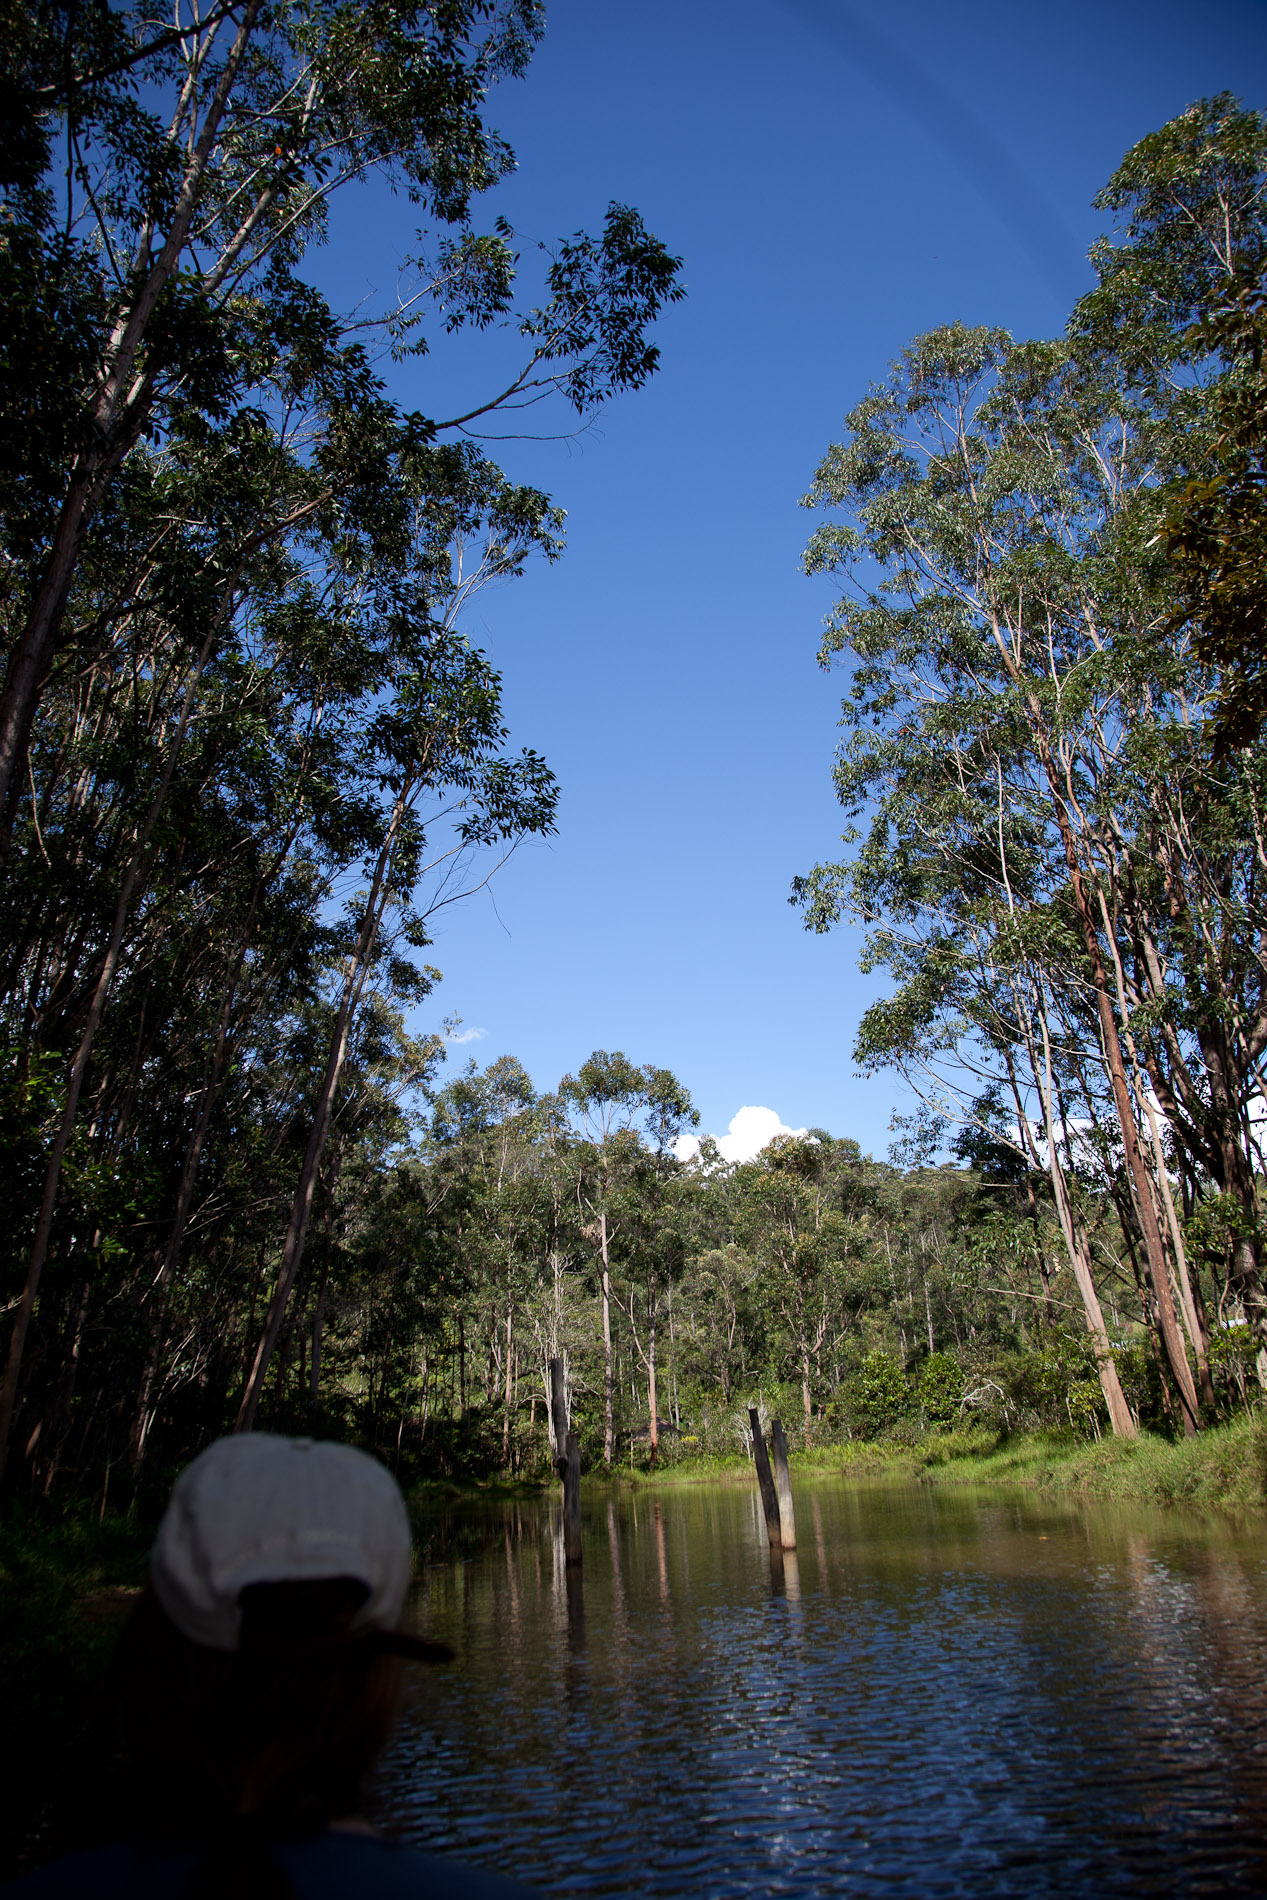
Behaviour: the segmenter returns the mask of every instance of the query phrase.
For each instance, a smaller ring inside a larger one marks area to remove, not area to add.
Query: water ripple
[[[381,1779],[380,1809],[404,1838],[513,1873],[546,1891],[583,1895],[1101,1895],[1260,1892],[1267,1888],[1267,1574],[1261,1530],[919,1489],[870,1488],[818,1481],[800,1497],[801,1551],[772,1569],[751,1496],[737,1487],[601,1500],[586,1511],[583,1582],[563,1572],[550,1508],[511,1507],[461,1536],[469,1561],[431,1565],[422,1584],[419,1617],[460,1652],[456,1667],[421,1677]]]

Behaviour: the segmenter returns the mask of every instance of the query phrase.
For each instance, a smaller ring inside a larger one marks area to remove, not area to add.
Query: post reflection
[[[801,1585],[798,1556],[795,1550],[784,1551],[776,1547],[769,1547],[770,1592],[772,1597],[785,1599],[792,1604],[799,1604],[801,1600]]]
[[[585,1566],[569,1566],[550,1500],[487,1517],[487,1537],[431,1537],[418,1620],[460,1652],[457,1665],[414,1682],[376,1812],[407,1839],[488,1865],[529,1866],[543,1890],[668,1894],[884,1892],[1128,1896],[1157,1890],[1159,1870],[1175,1893],[1267,1893],[1267,1549],[1256,1527],[948,1487],[866,1486],[822,1479],[806,1487],[801,1553],[769,1550],[753,1487],[602,1493],[587,1500]],[[566,1815],[560,1818],[559,1737],[569,1741]],[[858,1861],[860,1815],[883,1889]],[[646,1819],[653,1776],[656,1826]]]
[[[670,1608],[670,1598],[664,1524],[659,1499],[654,1503],[654,1530],[660,1600],[662,1608],[667,1612]]]

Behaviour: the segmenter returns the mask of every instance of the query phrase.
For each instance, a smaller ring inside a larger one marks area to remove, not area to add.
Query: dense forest
[[[750,1402],[781,1412],[802,1446],[960,1426],[1190,1434],[1254,1402],[1267,1374],[1260,1137],[1267,1047],[1267,864],[1263,602],[1267,595],[1267,124],[1226,95],[1197,105],[1134,147],[1103,191],[1093,284],[1055,340],[953,325],[916,339],[851,413],[806,502],[824,513],[805,565],[842,581],[821,658],[848,668],[836,782],[847,825],[844,856],[795,880],[808,928],[861,920],[890,990],[861,1023],[854,1060],[903,1073],[920,1103],[886,1162],[821,1128],[729,1165],[707,1139],[692,1153],[689,1077],[601,1048],[543,1091],[511,1055],[450,1075],[428,921],[486,881],[519,839],[553,829],[557,786],[543,758],[510,742],[496,672],[462,630],[479,589],[562,552],[562,516],[545,494],[510,481],[480,445],[487,419],[539,404],[578,423],[655,372],[654,319],[681,294],[680,262],[619,202],[600,231],[541,248],[475,210],[514,162],[485,119],[489,87],[526,66],[542,23],[533,0],[305,0],[286,9],[233,0],[160,31],[140,9],[51,2],[3,10],[0,140],[3,401],[0,490],[6,668],[0,703],[0,1125],[4,1482],[33,1491],[128,1497],[223,1430],[269,1427],[354,1436],[409,1473],[532,1473],[548,1466],[547,1362],[564,1358],[586,1459],[597,1466],[740,1450]],[[304,273],[335,192],[371,174],[390,182],[422,228],[398,297],[340,314]],[[405,412],[387,394],[387,365],[488,331],[488,392],[449,417]]]

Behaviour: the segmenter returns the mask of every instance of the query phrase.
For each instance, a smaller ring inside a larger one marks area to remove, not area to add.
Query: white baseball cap
[[[411,1533],[404,1499],[392,1475],[375,1459],[347,1445],[252,1432],[220,1439],[198,1456],[178,1477],[149,1559],[150,1578],[161,1607],[178,1630],[193,1642],[225,1652],[237,1649],[242,1620],[240,1595],[249,1585],[350,1577],[362,1583],[369,1594],[353,1618],[353,1630],[381,1632],[390,1648],[436,1660],[451,1653],[396,1630],[411,1580]]]

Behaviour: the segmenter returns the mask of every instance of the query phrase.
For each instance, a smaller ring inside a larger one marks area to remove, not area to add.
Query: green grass
[[[926,1433],[906,1441],[852,1441],[805,1451],[790,1447],[791,1474],[798,1480],[820,1476],[911,1479],[934,1483],[1009,1484],[1122,1501],[1252,1508],[1267,1505],[1267,1414],[1254,1421],[1244,1417],[1200,1433],[1194,1440],[1172,1442],[1146,1433],[1135,1440],[1082,1441],[1066,1435],[1039,1433],[1002,1438],[981,1426]],[[753,1482],[752,1462],[739,1453],[725,1456],[680,1457],[656,1470],[613,1470],[613,1482],[661,1488],[695,1484]]]
[[[1170,1441],[1144,1433],[1134,1440],[1107,1438],[1096,1444],[1037,1434],[1003,1442],[990,1452],[926,1462],[923,1475],[932,1482],[1017,1484],[1111,1500],[1260,1509],[1267,1501],[1267,1417],[1241,1418],[1203,1432],[1190,1440]]]

